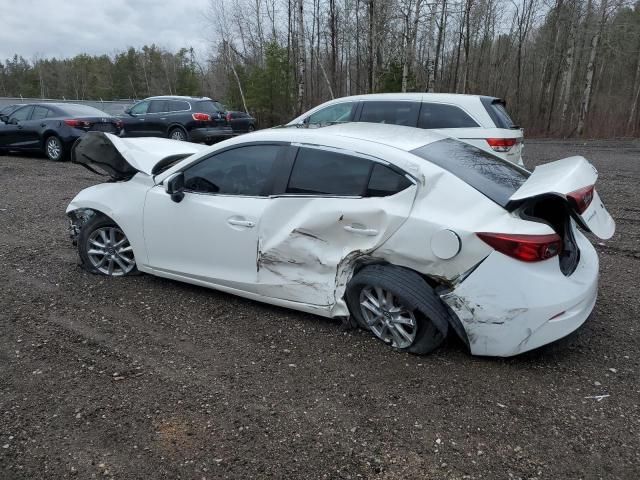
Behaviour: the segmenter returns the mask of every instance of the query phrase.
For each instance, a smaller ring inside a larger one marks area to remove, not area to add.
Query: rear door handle
[[[374,229],[368,229],[364,227],[359,227],[351,225],[347,225],[343,227],[347,232],[368,236],[375,236],[378,234],[378,230]]]
[[[253,228],[255,226],[255,222],[250,221],[248,220],[235,218],[231,218],[226,221],[231,225],[238,226],[240,226],[249,228]]]

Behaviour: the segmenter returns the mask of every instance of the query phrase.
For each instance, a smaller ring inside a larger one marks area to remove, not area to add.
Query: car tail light
[[[68,119],[64,120],[65,124],[74,128],[88,128],[92,127],[90,122],[76,119]]]
[[[487,138],[486,140],[489,145],[494,151],[499,152],[508,152],[513,146],[517,144],[518,138]]]
[[[118,120],[114,122],[116,123],[115,124],[116,128],[121,129],[123,128],[123,121],[119,120]]]
[[[594,185],[592,185],[574,191],[567,194],[567,196],[573,204],[576,211],[580,214],[584,213],[591,203],[593,199],[595,190]]]
[[[226,115],[226,121],[230,123],[232,119],[232,114],[229,112],[227,112]]]
[[[209,114],[203,113],[193,113],[192,116],[195,121],[209,121],[211,120],[211,116]]]
[[[498,251],[513,258],[526,262],[535,262],[545,260],[559,254],[562,249],[562,240],[557,234],[539,235],[529,235],[479,232],[476,235],[486,243]]]

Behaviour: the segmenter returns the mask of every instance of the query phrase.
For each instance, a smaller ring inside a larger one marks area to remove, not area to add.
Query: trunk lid
[[[524,183],[509,199],[510,204],[520,204],[530,199],[541,198],[547,196],[558,196],[566,200],[575,219],[585,228],[601,239],[608,239],[612,237],[615,231],[615,222],[607,210],[594,187],[598,176],[597,170],[584,158],[580,156],[574,156],[536,167],[531,175]]]
[[[88,132],[75,143],[72,149],[71,162],[82,165],[95,173],[103,175],[105,173],[116,180],[125,180],[129,179],[139,172],[154,176],[166,166],[209,147],[192,143],[159,138],[140,138],[124,139],[108,133],[98,132]],[[96,169],[105,172],[100,173]]]

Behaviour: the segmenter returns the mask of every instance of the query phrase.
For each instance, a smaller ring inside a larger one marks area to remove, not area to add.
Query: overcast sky
[[[204,15],[210,0],[0,0],[0,62],[18,53],[31,61],[34,57],[69,57],[82,53],[111,55],[130,46],[137,47],[152,43],[170,50],[192,46],[200,58],[206,55],[210,37]]]

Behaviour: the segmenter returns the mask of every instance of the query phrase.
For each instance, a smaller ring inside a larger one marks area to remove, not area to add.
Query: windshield
[[[476,147],[454,139],[443,139],[414,150],[411,153],[448,171],[462,180],[501,206],[505,208],[511,196],[523,185],[530,175],[528,171]]]

